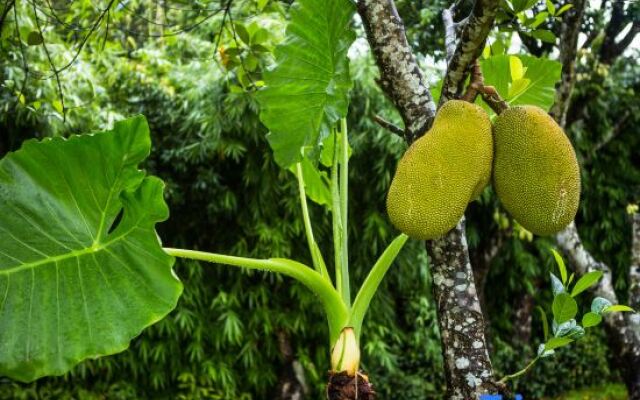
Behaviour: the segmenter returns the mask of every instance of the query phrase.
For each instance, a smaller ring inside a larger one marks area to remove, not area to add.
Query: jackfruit
[[[520,106],[507,109],[494,120],[494,144],[495,148],[493,172],[493,179],[496,192],[505,209],[526,229],[538,235],[548,235],[556,233],[568,225],[575,217],[580,199],[580,174],[577,159],[572,145],[560,126],[543,110],[534,106]]]
[[[452,100],[445,103],[437,113],[432,127],[427,133],[412,144],[400,160],[387,197],[387,210],[391,221],[399,230],[412,237],[420,240],[433,239],[443,235],[453,228],[462,217],[468,203],[479,195],[490,180],[493,154],[493,143],[490,120],[486,112],[480,107],[465,101]]]

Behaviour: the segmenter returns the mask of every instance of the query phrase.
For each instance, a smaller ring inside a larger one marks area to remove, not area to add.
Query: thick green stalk
[[[309,214],[304,179],[302,172],[302,168],[300,163],[296,163],[296,175],[298,180],[299,194],[306,236],[314,268],[317,271],[326,279],[330,281],[330,278],[320,251],[314,238],[312,227]]]
[[[344,303],[350,306],[350,299],[348,287],[345,292],[345,287],[349,281],[348,276],[343,275],[342,261],[343,263],[342,254],[342,237],[343,231],[340,194],[338,174],[339,166],[339,144],[337,136],[337,132],[333,128],[332,132],[334,139],[334,146],[333,163],[331,173],[332,214],[333,235],[334,249],[334,263],[336,279],[336,287],[341,296]]]
[[[341,118],[341,134],[340,153],[341,157],[339,166],[340,170],[340,195],[341,205],[340,209],[341,219],[341,238],[342,242],[341,255],[341,267],[343,279],[343,286],[342,290],[343,300],[349,307],[351,304],[351,300],[349,274],[348,249],[348,157],[348,151],[349,147],[348,142],[348,135],[346,118]]]
[[[348,310],[335,288],[316,271],[301,263],[292,260],[276,258],[268,259],[256,259],[232,256],[185,249],[163,248],[165,252],[171,256],[252,269],[282,273],[299,281],[320,298],[328,318],[331,343],[336,343],[343,328],[348,321]]]

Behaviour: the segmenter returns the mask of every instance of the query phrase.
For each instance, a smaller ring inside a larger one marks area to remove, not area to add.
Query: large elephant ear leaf
[[[348,105],[348,92],[352,85],[349,72],[348,50],[355,38],[352,21],[355,10],[353,2],[349,0],[298,0],[291,10],[291,21],[287,28],[285,40],[275,50],[276,65],[263,76],[266,86],[257,96],[261,109],[260,118],[269,130],[268,140],[274,152],[275,159],[280,166],[286,168],[301,160],[303,152],[316,153],[320,144],[329,134],[331,129],[339,119],[346,116]]]
[[[72,137],[68,139],[57,138],[26,142],[21,149],[0,160],[0,374],[22,381],[31,381],[43,376],[63,374],[84,359],[117,353],[126,349],[130,341],[146,327],[161,319],[174,308],[182,290],[181,284],[172,271],[173,259],[163,252],[154,225],[168,217],[168,209],[163,199],[163,181],[146,175],[137,165],[149,155],[150,140],[148,127],[143,117],[136,117],[116,124],[112,131]]]

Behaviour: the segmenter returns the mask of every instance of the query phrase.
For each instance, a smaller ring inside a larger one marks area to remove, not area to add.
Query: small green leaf
[[[635,311],[634,309],[628,306],[624,305],[616,304],[618,305],[613,305],[606,307],[602,310],[603,313],[616,312],[630,312],[634,313]]]
[[[552,273],[550,273],[551,282],[552,286],[552,292],[554,296],[556,296],[561,293],[565,293],[565,289],[562,283],[558,277]]]
[[[539,26],[544,22],[545,22],[549,15],[548,12],[544,11],[546,12],[541,12],[535,15],[535,17],[528,21],[527,26],[528,26],[532,29],[536,29]]]
[[[554,337],[545,343],[545,350],[547,351],[556,349],[567,345],[573,342],[574,340],[570,338],[566,337]]]
[[[552,309],[555,321],[559,324],[561,324],[572,319],[576,316],[578,309],[576,301],[569,295],[565,293],[560,293],[555,297],[552,305]]]
[[[559,9],[555,15],[557,17],[559,16],[573,7],[573,4],[570,4],[570,3],[563,6]]]
[[[546,0],[546,6],[548,11],[552,16],[555,15],[556,8],[552,1],[550,0]]]
[[[531,36],[544,42],[548,43],[555,44],[556,40],[556,37],[554,33],[548,30],[544,29],[538,29],[532,32],[531,31]]]
[[[252,45],[261,44],[267,41],[269,37],[269,31],[263,28],[259,28],[252,34],[251,39],[251,43]]]
[[[571,292],[571,296],[574,297],[586,290],[597,283],[601,279],[603,275],[603,271],[591,271],[582,276],[576,283]]]
[[[588,328],[596,326],[600,324],[602,320],[602,316],[596,313],[592,312],[588,312],[583,316],[582,320],[582,324],[584,328]]]
[[[28,34],[27,40],[27,44],[31,46],[35,46],[40,45],[44,42],[44,40],[42,36],[39,32],[33,31]]]
[[[553,329],[555,338],[556,337],[562,337],[567,336],[574,330],[577,325],[577,323],[575,319],[570,319],[570,320],[560,324],[558,325],[554,320]]]
[[[59,100],[53,100],[51,104],[52,106],[58,113],[63,114],[63,110],[64,111],[62,102]]]
[[[564,261],[562,257],[555,249],[551,249],[551,251],[558,266],[558,267],[561,277],[563,285],[566,284],[567,280],[567,270]]]
[[[524,75],[524,70],[522,62],[519,57],[515,56],[509,56],[509,60],[511,77],[512,81],[515,81],[521,79]]]
[[[601,297],[597,297],[593,299],[591,306],[591,311],[595,313],[600,314],[602,313],[604,309],[612,305],[612,303],[607,299]]]
[[[250,45],[251,41],[249,33],[246,28],[244,24],[239,23],[235,23],[234,26],[234,30],[236,34],[245,44]]]
[[[567,284],[567,286],[570,286],[573,282],[575,277],[575,273],[572,272],[570,276],[569,277]]]

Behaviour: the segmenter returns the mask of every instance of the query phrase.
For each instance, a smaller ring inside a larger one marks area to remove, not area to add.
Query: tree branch
[[[499,2],[498,0],[476,0],[472,13],[464,26],[458,43],[455,51],[448,64],[447,72],[444,80],[440,99],[439,103],[442,104],[448,100],[456,98],[461,94],[465,80],[470,68],[482,51],[488,35],[492,27]]]
[[[636,368],[640,363],[640,322],[637,315],[632,315],[624,313],[606,313],[604,320],[604,324],[614,356],[629,391],[631,400],[640,398],[640,368]],[[619,303],[613,285],[611,272],[606,264],[598,261],[584,248],[574,222],[555,236],[559,245],[576,269],[577,275],[581,276],[592,271],[603,271],[603,278],[595,288],[591,289],[594,295],[605,298],[614,304]]]
[[[640,213],[636,213],[631,216],[632,220],[632,252],[630,272],[629,279],[630,283],[629,292],[629,298],[630,306],[637,310],[640,310]],[[637,325],[640,326],[640,320],[637,320]],[[640,319],[639,315],[637,319]]]
[[[556,91],[555,103],[551,109],[550,113],[559,124],[564,127],[566,123],[566,119],[572,93],[576,78],[575,67],[578,37],[586,3],[586,0],[575,0],[573,3],[574,7],[565,13],[562,23],[560,36],[559,40],[560,60],[562,64],[561,81]]]
[[[405,125],[405,139],[410,143],[425,132],[430,126],[435,114],[435,104],[410,46],[406,38],[403,22],[399,16],[393,0],[359,0],[358,5],[358,11],[363,21],[368,40],[380,71],[380,78],[378,82],[382,90],[391,100],[400,113]]]

